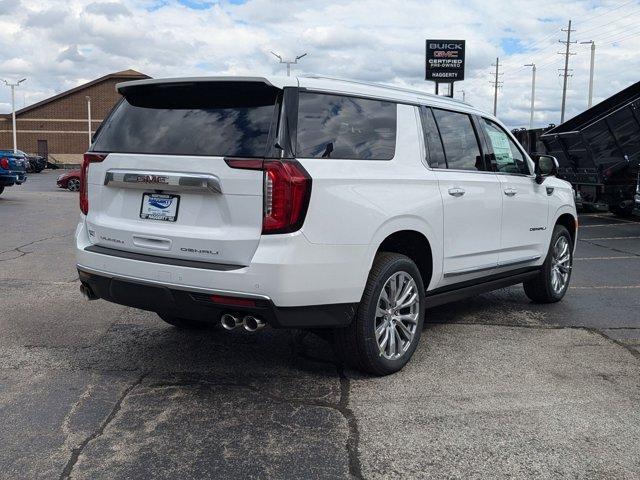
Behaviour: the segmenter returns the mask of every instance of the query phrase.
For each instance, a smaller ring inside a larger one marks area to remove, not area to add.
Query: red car
[[[80,169],[71,170],[62,174],[58,176],[57,181],[58,187],[62,188],[66,188],[71,191],[78,191],[80,187]]]

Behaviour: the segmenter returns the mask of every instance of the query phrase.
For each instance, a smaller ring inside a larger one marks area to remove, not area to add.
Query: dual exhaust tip
[[[239,326],[243,326],[246,331],[250,332],[254,332],[261,329],[266,325],[265,321],[257,317],[250,315],[244,316],[243,318],[237,317],[231,314],[223,314],[220,322],[223,328],[227,330],[232,330]]]

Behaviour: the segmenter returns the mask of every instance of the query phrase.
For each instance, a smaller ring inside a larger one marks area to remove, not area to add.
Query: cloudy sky
[[[491,64],[500,56],[503,83],[498,100],[498,116],[511,127],[528,125],[531,77],[531,69],[522,65],[534,62],[538,65],[535,126],[559,123],[562,81],[558,74],[563,62],[560,40],[569,18],[573,20],[572,41],[596,41],[595,100],[601,100],[640,79],[640,0],[493,0],[401,1],[385,0],[86,0],[0,0],[0,78],[15,80],[26,76],[28,80],[17,90],[16,103],[19,108],[111,72],[132,68],[154,77],[228,74],[285,73],[269,51],[273,50],[287,57],[309,52],[293,72],[320,74],[412,86],[432,92],[434,83],[424,81],[424,43],[426,38],[467,39],[467,80],[456,84],[456,96],[461,98],[463,89],[468,102],[489,111],[492,107]],[[569,80],[567,118],[586,109],[590,45],[572,44],[570,63],[573,75]],[[11,111],[9,89],[0,86],[0,113]]]

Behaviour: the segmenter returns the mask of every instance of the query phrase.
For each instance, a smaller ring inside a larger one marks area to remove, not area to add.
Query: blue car
[[[11,150],[0,150],[0,194],[3,192],[5,187],[22,184],[27,179],[26,172],[27,159],[23,153],[15,153]]]

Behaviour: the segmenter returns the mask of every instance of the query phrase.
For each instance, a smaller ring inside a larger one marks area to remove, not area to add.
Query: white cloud
[[[456,97],[464,90],[468,101],[487,111],[492,108],[491,63],[499,56],[504,72],[498,103],[498,116],[512,126],[526,126],[529,118],[530,69],[522,66],[533,61],[538,65],[536,125],[559,122],[561,90],[559,40],[567,20],[573,17],[574,39],[597,41],[595,99],[600,100],[640,79],[640,28],[640,0],[536,0],[502,0],[490,3],[483,0],[451,0],[445,3],[433,0],[323,0],[249,0],[241,4],[227,0],[216,3],[187,0],[70,0],[66,2],[35,0],[0,0],[0,70],[2,77],[29,77],[21,88],[31,103],[110,72],[133,68],[155,77],[216,74],[285,73],[268,51],[273,50],[287,57],[309,52],[293,72],[314,73],[414,86],[433,92],[433,84],[424,81],[424,42],[427,37],[467,39],[467,80],[456,84]],[[571,45],[577,55],[570,58],[573,75],[569,80],[567,117],[584,110],[587,99],[589,45]],[[0,87],[0,112],[7,112],[8,91]]]
[[[124,17],[131,17],[132,15],[131,11],[123,4],[116,2],[96,2],[88,4],[85,10],[89,13],[97,15],[102,15],[110,20],[114,20],[121,16]]]

